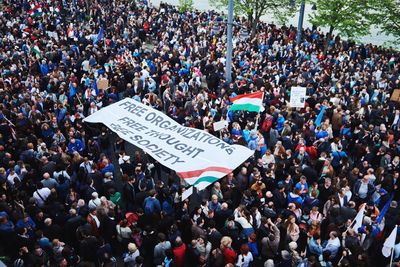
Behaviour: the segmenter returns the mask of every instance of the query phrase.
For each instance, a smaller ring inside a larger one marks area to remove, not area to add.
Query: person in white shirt
[[[37,185],[37,189],[33,194],[33,198],[35,199],[38,206],[39,207],[43,207],[45,203],[45,202],[50,195],[51,194],[51,190],[49,188],[45,187],[44,188],[42,183],[40,183]]]
[[[248,211],[243,207],[239,206],[234,212],[234,220],[241,225],[242,229],[242,233],[241,234],[243,238],[247,238],[248,236],[254,232],[253,226],[252,225],[253,219],[249,211]]]
[[[241,252],[238,257],[236,264],[237,267],[248,267],[253,260],[253,258],[252,254],[249,250],[249,246],[247,244],[243,244],[240,249],[240,253]]]
[[[340,247],[341,247],[340,240],[339,240],[337,232],[333,231],[331,233],[330,231],[329,237],[330,237],[324,249],[322,250],[326,251],[327,250],[331,252],[331,258],[335,258],[338,252]]]
[[[17,173],[15,172],[14,168],[11,168],[8,177],[7,175],[7,180],[11,186],[14,186],[16,179],[20,182],[21,180]]]

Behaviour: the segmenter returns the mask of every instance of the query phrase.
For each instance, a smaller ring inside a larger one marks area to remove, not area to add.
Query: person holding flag
[[[382,248],[382,255],[387,258],[387,257],[391,256],[390,265],[388,266],[392,266],[393,259],[394,253],[394,249],[396,242],[397,234],[398,230],[398,226],[396,225],[391,232],[391,233],[389,236],[385,241]]]

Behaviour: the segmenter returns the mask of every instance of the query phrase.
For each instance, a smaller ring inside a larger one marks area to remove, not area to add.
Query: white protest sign
[[[191,195],[193,194],[193,186],[190,187],[184,191],[182,193],[182,201],[186,199]]]
[[[306,87],[293,87],[291,88],[290,99],[290,106],[294,108],[304,108],[306,97]]]
[[[213,127],[214,131],[219,131],[223,129],[228,126],[228,122],[224,120],[222,121],[220,121],[213,123]]]
[[[229,145],[222,140],[202,130],[182,126],[172,119],[163,113],[137,101],[127,98],[116,103],[101,109],[83,120],[84,122],[95,123],[102,123],[108,127],[122,138],[140,148],[162,164],[167,167],[176,171],[178,176],[183,179],[189,184],[201,189],[205,187],[230,173],[248,158],[253,155],[253,151],[244,146],[238,145]]]

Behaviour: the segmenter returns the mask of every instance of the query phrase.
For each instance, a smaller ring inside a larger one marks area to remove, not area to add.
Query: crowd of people
[[[400,59],[398,53],[370,45],[360,45],[334,37],[325,48],[326,35],[317,28],[304,30],[301,43],[295,44],[296,28],[259,22],[255,37],[242,38],[240,27],[234,27],[233,78],[230,84],[225,79],[226,24],[223,16],[215,12],[188,11],[180,14],[175,6],[162,4],[158,7],[127,0],[84,0],[37,1],[3,0],[1,5],[0,30],[0,256],[11,266],[165,266],[174,267],[271,266],[284,267],[373,266],[390,263],[380,252],[385,239],[399,222],[400,180],[400,109],[397,100],[391,101],[393,91],[400,88]],[[194,196],[182,201],[180,196],[187,186],[173,172],[141,151],[137,150],[103,126],[83,123],[83,118],[127,96],[166,113],[180,124],[205,130],[229,143],[247,146],[256,153],[233,172]],[[263,112],[229,111],[230,97],[257,91],[264,91]],[[304,108],[290,108],[289,98],[292,85],[307,87],[307,97]],[[221,120],[229,121],[229,126],[221,132],[214,132],[212,124]],[[366,210],[360,227],[354,227],[354,219],[361,208]],[[244,18],[235,18],[236,25],[250,29],[250,23]],[[393,253],[395,265],[400,258],[400,244],[396,244]],[[98,86],[98,80],[106,80],[106,87]]]

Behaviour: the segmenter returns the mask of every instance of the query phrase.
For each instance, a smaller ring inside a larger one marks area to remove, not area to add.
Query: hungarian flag
[[[42,6],[39,4],[35,6],[32,6],[32,7],[28,12],[30,16],[34,18],[39,17],[43,15]]]
[[[240,110],[244,110],[252,112],[260,112],[260,110],[262,106],[263,96],[263,92],[257,92],[253,93],[241,95],[235,96],[237,97],[229,98],[232,103],[232,105],[230,109],[232,111]]]
[[[36,44],[33,48],[33,52],[41,59],[43,58],[43,56],[38,46]]]

